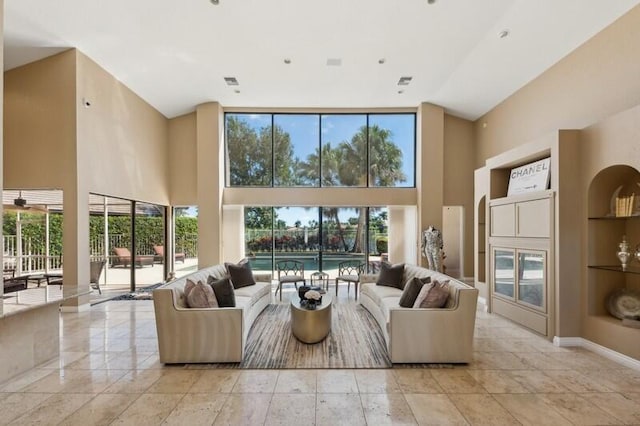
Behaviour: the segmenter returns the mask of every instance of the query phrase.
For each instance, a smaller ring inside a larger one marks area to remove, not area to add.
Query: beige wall
[[[640,5],[636,7],[584,44],[481,118],[475,122],[477,145],[476,167],[481,167],[486,159],[513,147],[558,129],[580,129],[634,106],[640,104],[640,54]]]
[[[76,100],[78,119],[78,137],[79,157],[86,166],[89,191],[114,196],[165,205],[169,204],[168,141],[168,121],[164,116],[90,59],[78,51],[78,87]],[[90,102],[91,106],[87,108],[82,105],[83,99]]]
[[[474,188],[472,184],[474,177],[475,151],[474,128],[472,122],[446,114],[444,114],[444,157],[443,180],[444,187],[443,196],[443,204],[447,206],[464,206],[464,245],[463,249],[464,269],[462,276],[467,277],[473,277],[473,214]]]
[[[427,103],[420,104],[418,115],[416,160],[416,181],[418,213],[418,228],[420,232],[430,226],[442,230],[442,208],[444,204],[444,113],[444,108]],[[427,265],[426,258],[421,257],[417,264]]]
[[[4,188],[57,188],[61,189],[74,184],[76,172],[75,155],[76,121],[75,97],[76,87],[75,50],[70,50],[24,66],[16,68],[4,73],[4,172]]]
[[[196,137],[197,133],[196,122],[196,116],[195,112],[169,120],[169,139],[168,146],[169,150],[168,155],[169,185],[171,205],[178,206],[196,205],[197,201],[197,170],[192,166],[197,164],[197,152]]]
[[[223,258],[222,251],[222,199],[224,187],[223,125],[223,112],[220,104],[213,102],[197,106],[196,110],[197,182],[203,184],[197,184],[198,226],[198,258],[199,268],[210,266],[221,262]]]

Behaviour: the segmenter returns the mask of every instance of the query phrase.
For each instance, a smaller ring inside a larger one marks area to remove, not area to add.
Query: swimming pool
[[[322,268],[320,268],[319,253],[289,252],[291,253],[280,253],[276,254],[275,261],[287,259],[302,261],[304,265],[305,274],[321,270],[325,271],[338,269],[338,263],[349,260],[357,260],[364,261],[365,257],[364,254],[355,254],[341,253],[337,254],[327,253],[323,254],[322,259]],[[272,261],[273,261],[271,253],[265,253],[263,254],[258,254],[254,257],[250,258],[250,262],[252,270],[257,271],[273,271]]]

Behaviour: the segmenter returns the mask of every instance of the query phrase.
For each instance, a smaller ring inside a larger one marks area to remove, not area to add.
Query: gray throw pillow
[[[447,280],[442,282],[436,281],[429,291],[426,297],[420,304],[419,308],[441,308],[445,306],[450,295],[449,290],[449,281]]]
[[[256,284],[250,264],[248,259],[244,259],[237,264],[229,263],[225,263],[226,268],[229,275],[234,288],[239,288],[254,285]]]
[[[399,306],[406,308],[412,308],[424,284],[430,283],[430,277],[420,278],[415,277],[412,281],[407,284],[404,289],[399,302]]]
[[[381,265],[381,269],[377,279],[376,284],[379,285],[399,288],[400,289],[404,288],[403,278],[404,270],[404,263],[392,265],[384,261]]]
[[[219,307],[235,307],[236,305],[234,288],[229,278],[223,278],[219,280],[211,280],[210,284],[215,294]]]
[[[193,283],[194,282],[188,279],[184,289],[186,303],[189,308],[211,308],[218,307],[218,303],[212,287],[200,281]]]

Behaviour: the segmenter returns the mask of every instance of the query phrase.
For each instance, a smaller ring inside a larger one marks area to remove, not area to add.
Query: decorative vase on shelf
[[[619,250],[616,254],[621,263],[622,268],[623,272],[627,268],[627,264],[632,255],[630,251],[628,242],[626,240],[626,236],[623,236],[622,242],[618,244]]]

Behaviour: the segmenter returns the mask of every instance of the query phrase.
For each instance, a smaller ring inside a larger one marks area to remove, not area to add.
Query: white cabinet
[[[552,300],[553,276],[553,263],[548,261],[553,251],[554,191],[542,191],[538,193],[497,199],[490,201],[490,234],[489,243],[491,256],[490,261],[490,291],[492,311],[506,317],[548,337],[551,330],[551,311],[549,307]]]
[[[546,191],[533,196],[523,197],[513,197],[497,199],[492,201],[490,209],[491,221],[491,237],[550,238],[551,232],[552,214],[551,191]]]

